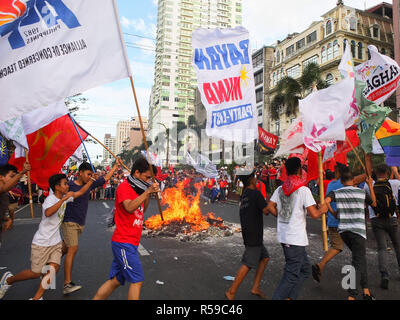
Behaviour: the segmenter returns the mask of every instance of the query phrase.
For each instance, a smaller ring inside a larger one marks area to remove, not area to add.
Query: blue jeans
[[[288,298],[296,300],[301,287],[306,279],[310,277],[311,273],[311,266],[304,246],[298,246],[282,244],[286,264],[285,265],[283,276],[278,286],[273,295],[272,300],[284,300]]]

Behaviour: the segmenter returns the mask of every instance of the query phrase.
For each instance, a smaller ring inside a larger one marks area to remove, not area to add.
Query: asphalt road
[[[224,276],[235,276],[239,267],[244,248],[240,232],[228,237],[212,238],[199,242],[183,242],[173,238],[158,238],[142,237],[140,250],[145,279],[141,294],[142,300],[225,300],[224,293],[232,282],[224,280]],[[64,296],[62,292],[63,282],[63,266],[58,272],[55,290],[49,290],[45,295],[45,300],[87,300],[92,299],[100,285],[107,280],[112,260],[111,241],[112,231],[107,226],[107,217],[112,209],[113,201],[90,201],[89,210],[85,230],[80,239],[79,249],[75,262],[72,277],[74,282],[83,286],[81,290],[69,295]],[[0,250],[0,274],[8,270],[15,274],[21,270],[30,268],[30,247],[33,236],[40,221],[41,211],[40,205],[35,205],[35,218],[31,220],[28,206],[16,214],[16,220],[13,229],[3,235],[3,244]],[[327,266],[320,285],[311,278],[307,280],[299,296],[299,300],[343,300],[347,298],[346,291],[341,288],[342,275],[341,270],[344,265],[350,264],[351,260],[350,252],[347,248]],[[262,281],[261,288],[267,296],[271,298],[281,278],[284,264],[284,258],[280,244],[276,241],[276,219],[272,216],[264,217],[264,244],[268,248],[271,258]],[[369,228],[367,253],[370,288],[378,300],[392,300],[400,298],[400,283],[397,264],[393,250],[389,251],[390,281],[390,290],[380,290],[380,280],[377,263],[377,257],[375,241],[372,233]],[[217,203],[205,205],[202,201],[201,205],[203,214],[212,212],[226,221],[240,226],[238,205]],[[312,263],[318,261],[323,255],[321,235],[321,222],[308,219],[308,230],[310,245],[307,250]],[[15,284],[7,293],[3,300],[26,300],[33,296],[39,284],[39,280],[31,280]],[[255,271],[251,271],[238,291],[236,298],[240,300],[259,300],[250,291]],[[109,300],[126,300],[129,286],[125,285],[115,291]],[[157,213],[157,204],[152,200],[146,215],[148,217]]]

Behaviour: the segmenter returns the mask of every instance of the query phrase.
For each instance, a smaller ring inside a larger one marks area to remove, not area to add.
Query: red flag
[[[173,169],[172,165],[169,165],[169,170],[171,173],[172,175],[173,173]]]
[[[59,118],[37,131],[27,135],[27,140],[29,147],[29,162],[31,166],[31,179],[41,188],[45,190],[49,188],[48,180],[50,176],[61,172],[61,168],[70,156],[74,153],[81,143],[82,143],[71,119],[67,114]],[[9,162],[21,170],[26,158],[15,158],[14,153]],[[83,140],[87,138],[88,134],[77,125],[78,129]]]
[[[259,142],[264,149],[268,149],[266,148],[272,149],[276,149],[279,138],[279,137],[268,132],[259,126],[258,125],[259,138]]]

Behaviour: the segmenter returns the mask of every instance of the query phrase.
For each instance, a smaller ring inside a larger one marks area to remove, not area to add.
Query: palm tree
[[[286,108],[285,112],[287,116],[296,115],[298,110],[299,100],[304,99],[312,90],[313,85],[315,84],[318,90],[326,88],[330,85],[321,78],[321,70],[317,63],[310,63],[305,68],[301,77],[297,80],[290,77],[285,77],[278,82],[276,89],[277,93],[271,102],[271,119],[278,120],[281,109],[284,105]]]

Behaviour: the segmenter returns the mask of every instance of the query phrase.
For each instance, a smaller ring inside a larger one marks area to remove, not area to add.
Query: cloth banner
[[[396,61],[387,56],[380,54],[377,48],[373,45],[369,45],[368,48],[371,55],[371,59],[359,65],[355,68],[356,72],[356,79],[365,83],[366,85],[363,91],[363,96],[368,100],[374,102],[379,105],[388,99],[396,90],[400,84],[400,68]]]
[[[258,138],[257,126],[258,126],[253,68],[248,30],[241,27],[223,29],[198,29],[193,32],[192,39],[192,45],[194,50],[193,65],[196,71],[198,84],[202,102],[207,112],[207,118],[206,135],[229,141],[235,141],[249,144]]]
[[[400,124],[391,120],[392,119],[386,119],[383,124],[380,128],[375,135],[384,152],[386,156],[386,164],[389,166],[396,166],[396,167],[400,166]]]
[[[120,28],[119,20],[115,0],[1,0],[0,5],[0,95],[2,99],[0,111],[0,122],[10,120],[34,109],[51,104],[89,89],[95,87],[130,76],[129,66]]]
[[[201,153],[197,153],[197,156],[195,156],[196,160],[193,159],[193,158],[188,151],[186,154],[185,160],[186,158],[186,163],[191,166],[198,172],[202,174],[208,178],[217,178],[218,176],[218,172],[215,165],[206,157],[205,156],[200,154]]]
[[[258,126],[259,138],[259,145],[263,148],[267,150],[274,150],[276,149],[279,138],[279,137],[270,133],[266,131],[260,126]]]

